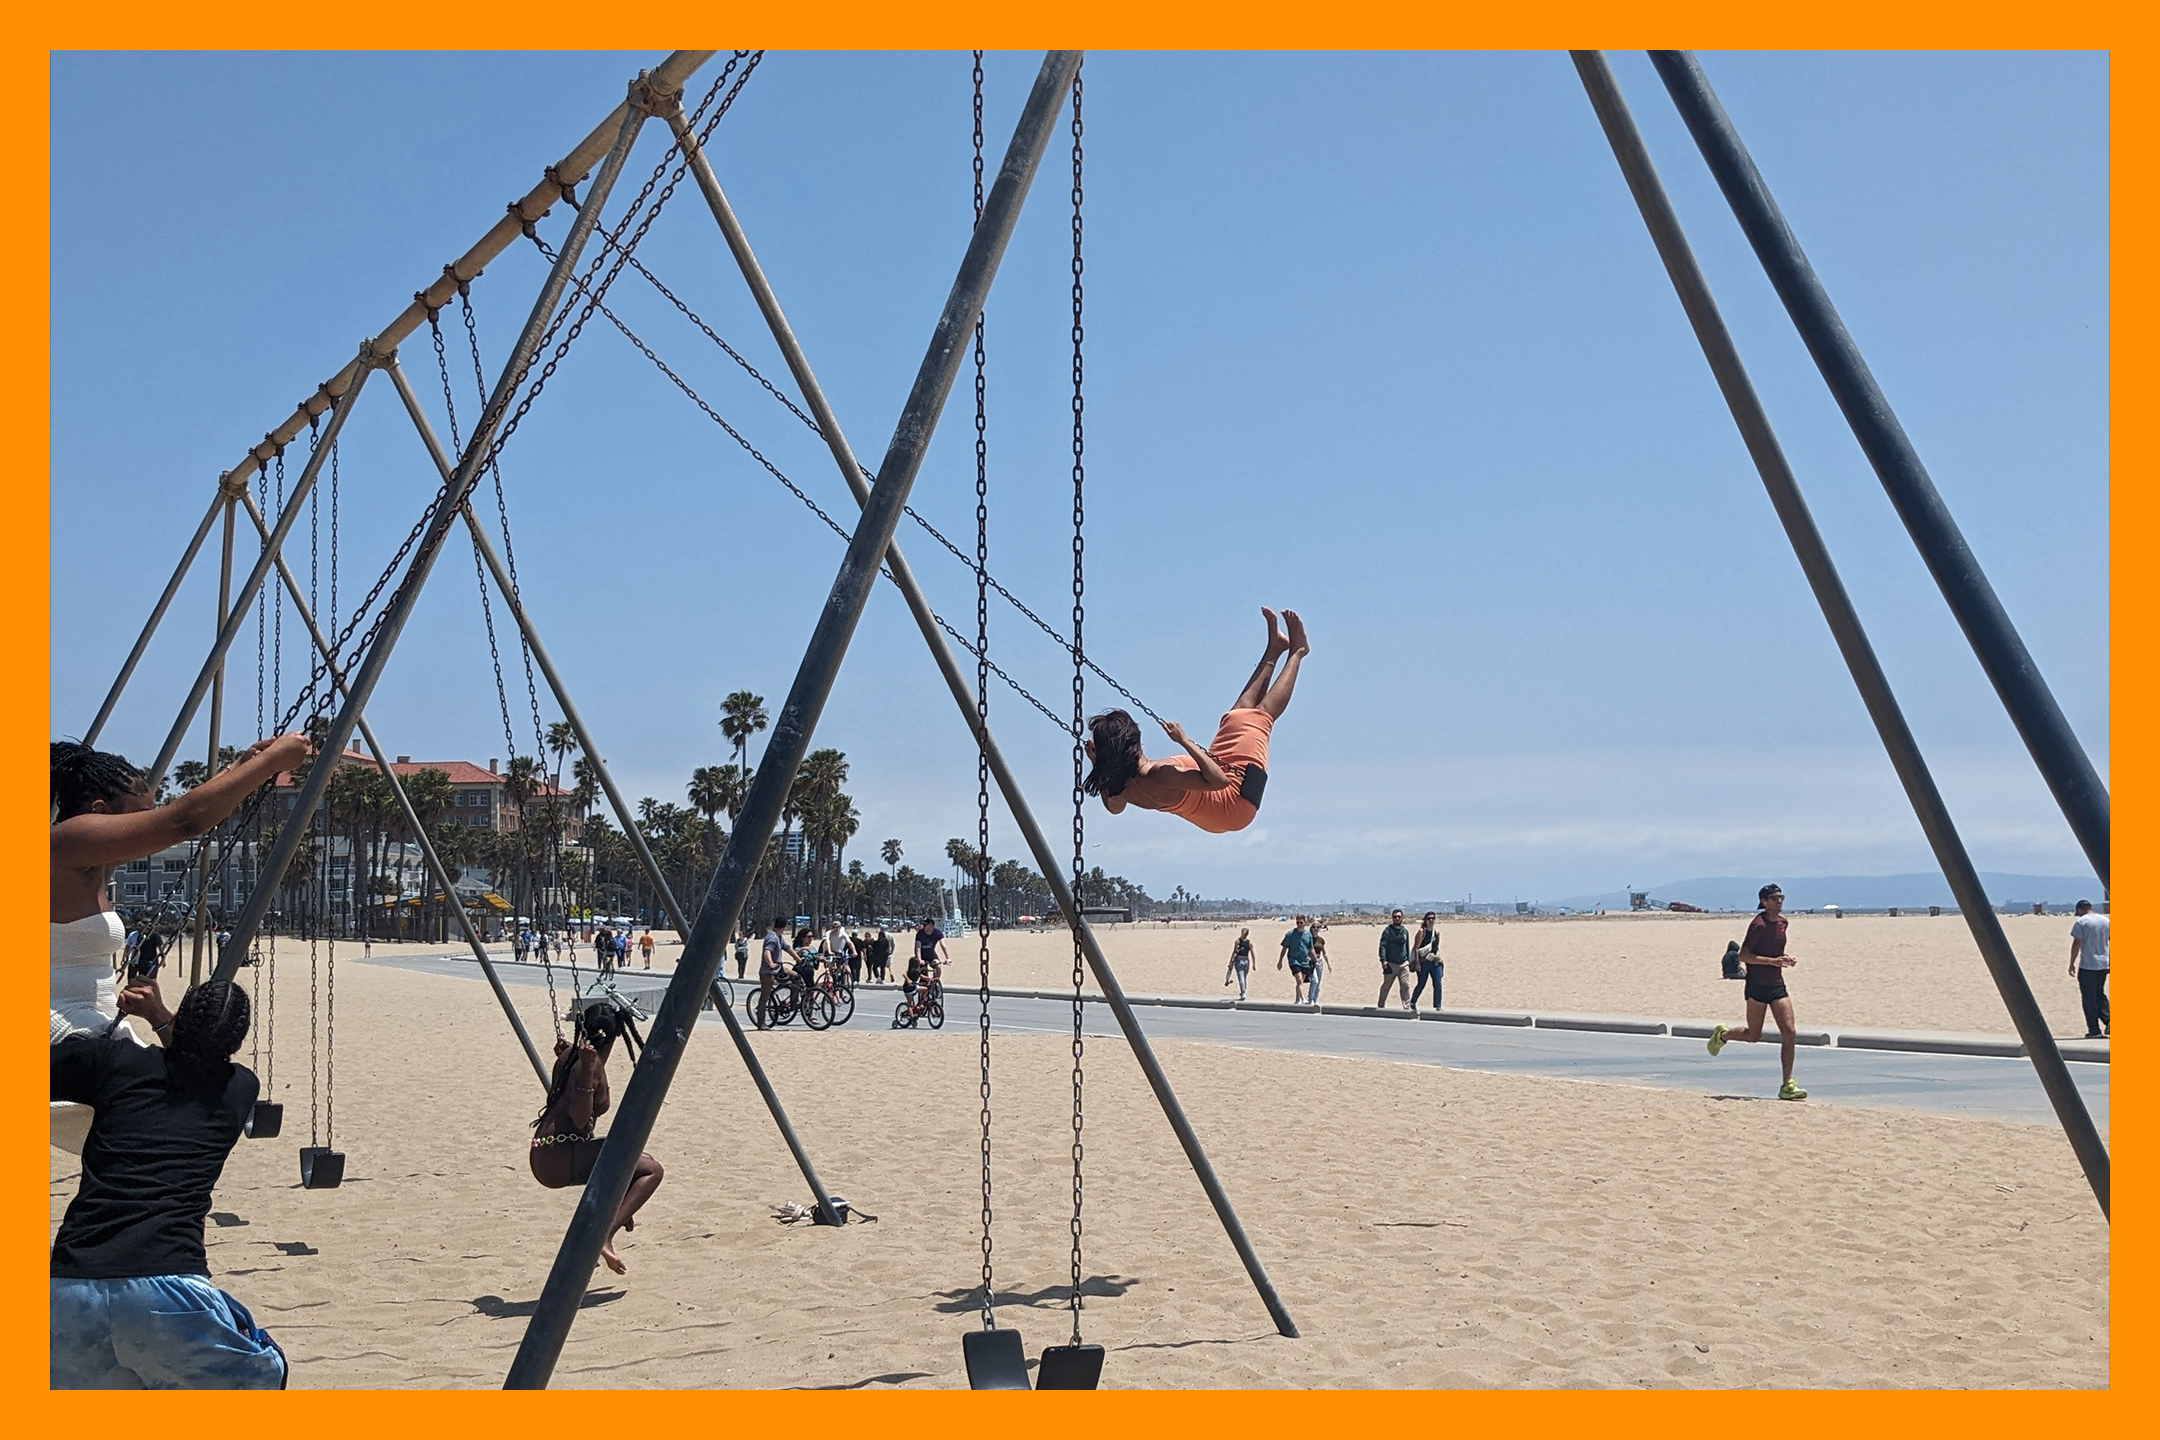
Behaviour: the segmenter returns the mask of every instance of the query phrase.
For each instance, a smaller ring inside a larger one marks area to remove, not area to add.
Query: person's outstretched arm
[[[250,792],[306,759],[312,746],[304,734],[287,734],[257,742],[222,772],[165,805],[126,813],[87,813],[69,817],[51,827],[51,863],[54,867],[83,869],[126,863],[205,834],[235,811]]]
[[[1178,774],[1176,778],[1182,781],[1187,789],[1212,791],[1227,788],[1233,783],[1206,749],[1195,742],[1177,722],[1165,721],[1162,726],[1169,738],[1183,748],[1194,760],[1198,768],[1196,772]]]

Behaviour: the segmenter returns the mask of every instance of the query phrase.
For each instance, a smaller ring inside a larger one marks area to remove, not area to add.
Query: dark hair
[[[176,1091],[222,1086],[229,1062],[247,1035],[251,1019],[251,1001],[246,991],[232,981],[208,980],[189,988],[177,1009],[166,1046],[168,1087]]]
[[[2085,899],[2081,899],[2076,902],[2075,909],[2081,912],[2092,909],[2092,902]]]
[[[56,809],[55,822],[88,812],[95,801],[115,802],[145,789],[145,776],[119,754],[98,751],[77,741],[58,740],[51,742],[51,800]]]
[[[1117,796],[1138,773],[1143,754],[1138,723],[1123,709],[1113,709],[1092,717],[1088,722],[1094,748],[1093,765],[1084,782],[1086,793],[1104,796]]]
[[[1775,882],[1762,886],[1758,893],[1758,901],[1763,900],[1772,895],[1782,896],[1783,892]]]

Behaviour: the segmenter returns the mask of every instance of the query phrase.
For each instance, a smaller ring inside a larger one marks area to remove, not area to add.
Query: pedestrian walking
[[[1331,965],[1326,943],[1325,923],[1315,918],[1310,923],[1311,946],[1309,955],[1310,969],[1307,990],[1307,1002],[1316,1006],[1320,1003],[1323,980]]]
[[[1437,928],[1437,911],[1426,911],[1421,927],[1413,938],[1413,953],[1417,974],[1417,985],[1410,999],[1410,1008],[1414,1013],[1429,981],[1432,989],[1432,1009],[1442,1009],[1441,993],[1444,971]]]
[[[1249,927],[1242,927],[1231,952],[1224,985],[1229,987],[1234,977],[1238,990],[1238,1000],[1246,999],[1248,979],[1253,953]]]
[[[1410,935],[1404,924],[1404,912],[1399,908],[1392,911],[1390,923],[1381,931],[1378,947],[1378,956],[1382,970],[1382,979],[1376,1007],[1386,1008],[1392,988],[1399,993],[1406,1009],[1411,1008],[1409,976],[1412,958]]]
[[[1297,915],[1293,927],[1282,938],[1278,961],[1278,971],[1288,965],[1293,981],[1293,1003],[1303,1003],[1306,998],[1306,987],[1311,975],[1310,947],[1311,935],[1306,929],[1306,916]]]
[[[2088,1039],[2111,1035],[2111,1017],[2107,986],[2110,970],[2109,947],[2110,918],[2095,912],[2090,901],[2080,899],[2075,906],[2075,917],[2071,929],[2070,970],[2079,983]]]

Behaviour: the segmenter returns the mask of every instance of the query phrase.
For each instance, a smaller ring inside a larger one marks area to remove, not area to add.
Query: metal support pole
[[[725,850],[621,1102],[505,1382],[506,1388],[540,1388],[547,1385],[605,1240],[737,922],[757,867],[861,614],[965,352],[964,342],[981,310],[1080,57],[1078,52],[1052,51],[1041,67],[908,397],[864,512],[853,536]]]
[[[462,932],[545,1091],[551,1083],[551,1070],[535,1045],[496,970],[474,923],[456,899],[452,880],[390,760],[362,714],[355,724],[395,797],[406,824],[421,847],[426,867],[459,917]],[[348,693],[344,676],[331,651],[329,640],[318,627],[292,571],[280,555],[276,566],[298,615],[323,659],[332,684],[340,694]],[[240,496],[258,530],[267,536],[267,527],[251,496],[243,490]]]
[[[182,556],[91,724],[82,737],[82,743],[94,746],[168,608],[188,573],[225,501],[222,488],[211,502]]]
[[[298,789],[289,823],[284,825],[219,961],[215,978],[230,979],[267,911],[272,894],[297,851],[306,822],[323,799],[336,759],[350,741],[360,714],[381,675],[470,488],[475,483],[541,337],[604,206],[647,111],[635,103],[628,108],[615,141],[595,175],[585,203],[565,237],[561,251],[500,374],[453,479],[448,482],[405,576],[387,603],[380,630],[349,683],[348,695],[330,726],[321,754]],[[310,471],[328,451],[335,434],[326,436],[310,463]],[[389,357],[369,347],[369,359],[377,365]],[[355,391],[365,373],[355,379]]]
[[[2104,887],[2110,885],[2110,796],[1942,498],[1695,58],[1683,51],[1650,51],[1653,63],[1824,379]]]
[[[428,320],[428,315],[457,296],[460,286],[480,276],[488,264],[520,239],[525,225],[543,218],[607,151],[632,105],[627,99],[570,151],[545,171],[545,178],[507,207],[505,213],[467,250],[414,294],[413,300],[374,337],[378,352],[390,352]],[[357,358],[317,389],[224,477],[227,484],[243,482],[327,408],[366,366]],[[654,93],[674,93],[717,52],[706,50],[673,51],[647,77]]]
[[[2104,1215],[2110,1205],[2110,1158],[2027,983],[1844,587],[1606,63],[1598,51],[1577,51],[1574,62],[1685,311],[1879,735]]]
[[[208,869],[211,853],[206,843],[198,849],[195,904],[193,908],[190,983],[195,984],[201,981],[207,911]],[[237,502],[228,496],[225,503],[215,627],[221,631],[228,615]],[[208,725],[206,779],[218,773],[225,674],[225,664],[221,657],[213,682]]]
[[[1091,928],[1082,919],[1064,876],[1064,865],[1050,845],[988,727],[978,725],[974,695],[896,541],[886,551],[886,564],[970,729],[984,752],[1011,814],[1083,946],[1089,964],[1170,1125],[1280,1334],[1295,1338],[1299,1333],[1236,1213]],[[854,454],[704,153],[680,117],[669,117],[677,139],[839,469],[859,505],[867,504],[869,493]]]
[[[371,367],[362,367],[336,399],[329,422],[303,468],[272,533],[240,591],[161,749],[146,773],[146,783],[154,794],[224,661],[227,650],[239,632],[257,592],[270,571],[288,532],[299,516],[320,469],[327,458],[362,389]],[[228,477],[225,483],[229,488],[236,484]],[[295,830],[291,837],[296,845],[299,837]]]
[[[476,548],[521,633],[560,710],[573,731],[623,831],[679,934],[687,939],[690,924],[582,718],[483,527],[466,504],[461,511]],[[811,1189],[814,1204],[824,1224],[840,1224],[827,1190],[747,1038],[723,987],[711,986],[711,999],[785,1142]],[[451,464],[402,368],[394,360],[386,369],[435,465],[447,476]]]

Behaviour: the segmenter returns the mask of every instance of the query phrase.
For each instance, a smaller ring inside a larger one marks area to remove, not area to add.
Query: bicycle
[[[802,1009],[794,979],[783,974],[774,978],[769,994],[762,986],[751,993],[748,1008],[754,1027],[762,1031],[791,1023]]]
[[[945,1019],[942,983],[934,972],[924,976],[917,984],[911,994],[905,995],[895,1008],[894,1028],[915,1028],[919,1020],[926,1019],[933,1030],[942,1028]]]
[[[855,1013],[855,996],[852,982],[844,962],[834,958],[811,978],[803,1006],[805,1022],[813,1029],[824,1029],[834,1025],[845,1025]]]

